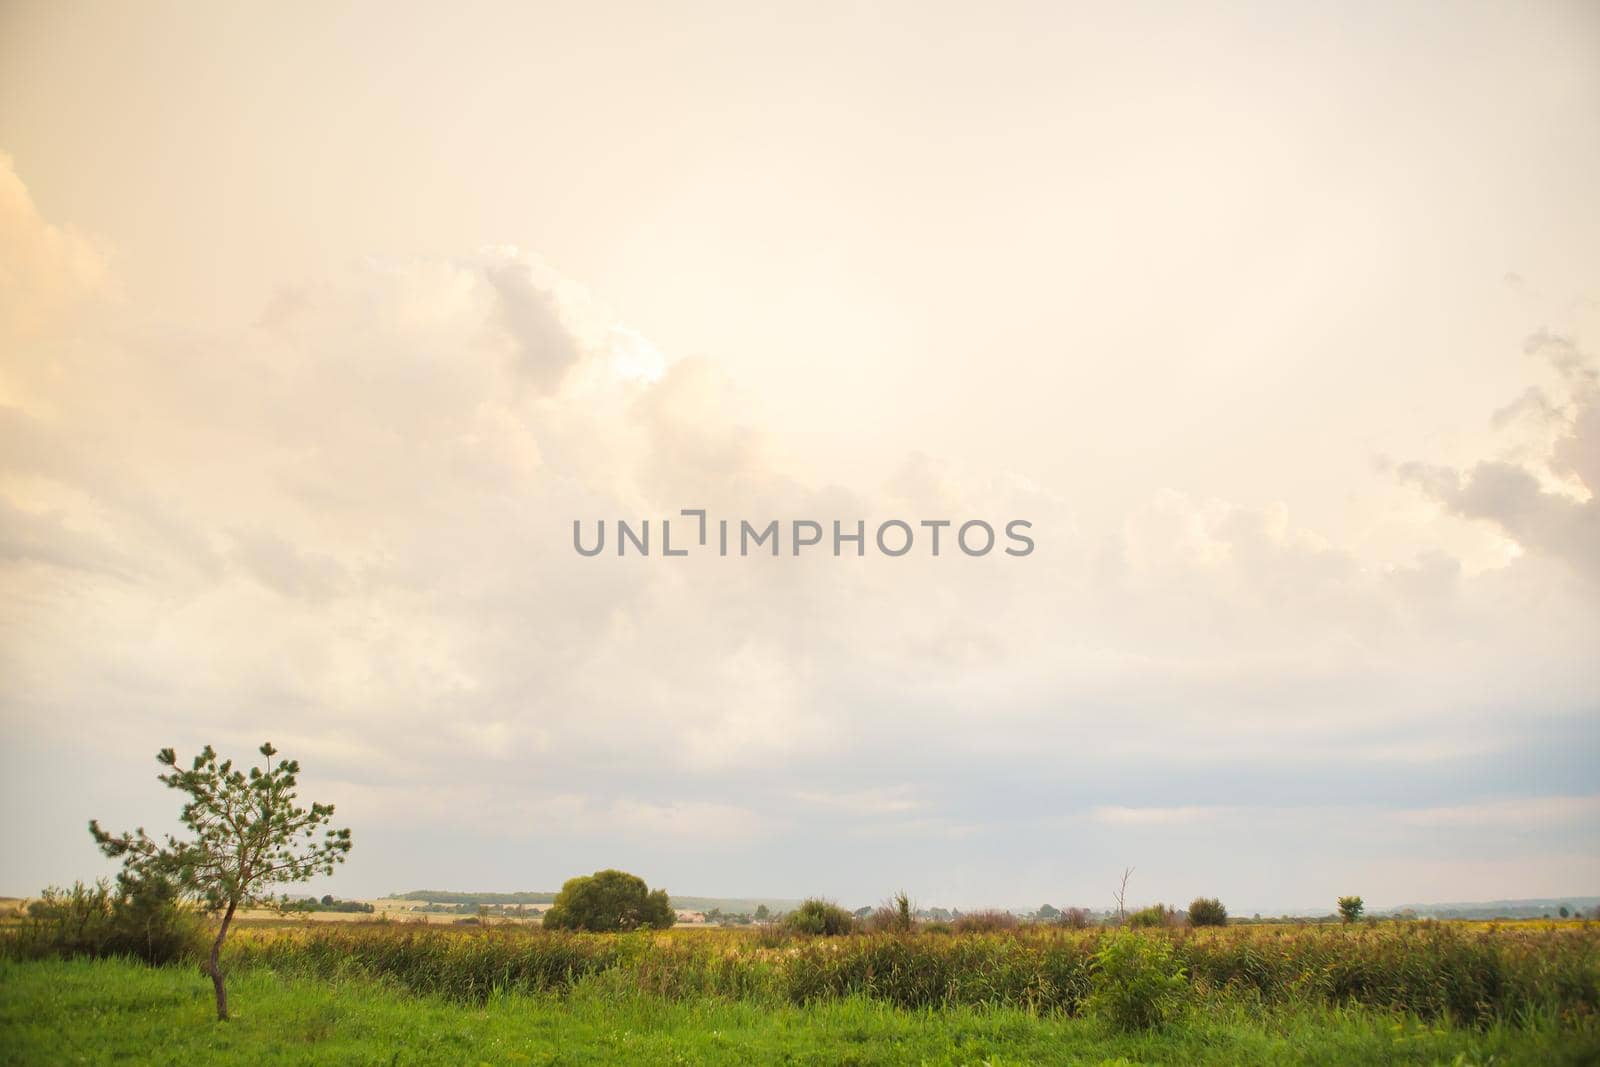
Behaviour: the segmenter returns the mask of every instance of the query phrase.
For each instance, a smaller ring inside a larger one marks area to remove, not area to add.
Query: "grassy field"
[[[559,992],[588,976],[604,975],[618,987],[673,999],[712,996],[777,1006],[859,996],[905,1008],[1006,1007],[1044,1013],[1081,1014],[1091,990],[1095,955],[1110,933],[1038,928],[995,934],[861,934],[831,938],[794,936],[775,931],[679,931],[614,935],[546,933],[519,927],[468,929],[376,924],[243,932],[230,951],[235,963],[308,978],[380,977],[414,993],[441,995],[464,1002],[480,1002],[496,991]],[[1223,997],[1263,1006],[1357,1006],[1477,1025],[1545,1014],[1572,1021],[1593,1019],[1600,1011],[1600,925],[1482,928],[1428,922],[1348,927],[1241,927],[1161,930],[1142,935],[1170,947],[1196,999]]]
[[[1002,1008],[904,1009],[854,996],[803,1006],[772,1006],[713,997],[674,999],[622,991],[601,976],[577,982],[565,995],[495,994],[480,1004],[409,994],[377,980],[285,978],[266,968],[243,968],[232,979],[237,1017],[227,1025],[214,1022],[208,982],[188,967],[153,968],[121,960],[0,963],[0,1062],[8,1064],[192,1063],[251,1064],[561,1064],[636,1063],[992,1064],[1055,1063],[1112,1064],[1589,1064],[1600,1061],[1600,1033],[1542,1022],[1471,1029],[1360,1009],[1294,1008],[1255,1010],[1216,1004],[1160,1031],[1133,1035],[1113,1033],[1092,1020]]]
[[[117,1063],[1115,1063],[1389,1063],[1494,1064],[1600,1063],[1600,926],[1589,923],[1489,925],[1431,923],[1161,929],[1135,933],[1038,927],[992,933],[884,933],[812,938],[769,928],[569,935],[515,925],[453,928],[392,922],[275,924],[240,929],[226,951],[235,1021],[215,1024],[210,983],[187,961],[156,968],[110,954],[73,924],[11,924],[0,935],[0,1064]],[[1148,1029],[1130,1030],[1107,1005],[1153,987],[1167,990],[1159,1019]],[[1108,960],[1120,950],[1131,970],[1117,971]]]

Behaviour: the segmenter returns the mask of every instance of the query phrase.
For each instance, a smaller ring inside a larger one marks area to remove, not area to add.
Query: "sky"
[[[1593,895],[1600,884],[1600,95],[1600,11],[1591,4],[937,4],[92,4],[11,0],[0,12],[0,894],[110,874],[85,824],[172,826],[178,801],[155,781],[160,747],[248,756],[266,738],[303,764],[303,795],[335,805],[355,851],[315,892],[541,889],[613,865],[677,893],[880,901],[901,888],[928,906],[1107,906],[1126,866],[1130,904],[1219,896],[1235,911],[1446,900]],[[578,556],[571,526],[681,518],[684,507],[731,519],[1030,521],[1032,554],[791,555]]]

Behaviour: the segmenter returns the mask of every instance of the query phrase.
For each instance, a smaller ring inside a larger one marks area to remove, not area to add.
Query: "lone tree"
[[[1360,918],[1364,910],[1364,902],[1361,896],[1340,896],[1338,900],[1338,909],[1344,924],[1354,923]]]
[[[88,828],[105,855],[122,860],[127,877],[172,879],[182,892],[223,915],[205,967],[214,984],[218,1020],[228,1020],[229,1012],[220,952],[237,909],[268,898],[271,885],[306,881],[318,874],[330,874],[352,848],[349,829],[327,829],[319,840],[316,831],[330,823],[335,807],[312,802],[309,810],[296,805],[294,790],[299,763],[288,759],[272,761],[278,750],[266,742],[258,750],[266,759],[265,767],[252,767],[247,774],[234,768],[232,759],[220,762],[209,744],[185,771],[178,768],[174,749],[162,749],[156,759],[171,771],[157,776],[161,782],[188,795],[180,819],[194,837],[185,841],[169,834],[160,844],[141,827],[131,833],[111,834],[92,819]]]
[[[545,928],[604,932],[633,930],[643,927],[669,929],[677,920],[666,890],[650,891],[642,878],[619,870],[609,869],[567,880],[541,922]]]

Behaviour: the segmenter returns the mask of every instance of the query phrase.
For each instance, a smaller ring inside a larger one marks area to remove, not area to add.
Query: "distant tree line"
[[[551,904],[556,900],[557,893],[547,892],[514,892],[504,893],[482,892],[459,892],[428,890],[418,890],[397,894],[391,894],[387,899],[427,902],[438,904],[477,906],[481,905],[500,906],[508,905]]]
[[[295,899],[283,898],[278,905],[280,912],[318,912],[372,914],[377,910],[374,905],[366,902],[350,900],[340,900],[330,895],[325,895],[319,899],[311,897]]]

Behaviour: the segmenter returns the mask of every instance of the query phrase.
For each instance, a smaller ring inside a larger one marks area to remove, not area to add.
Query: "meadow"
[[[126,958],[71,959],[9,931],[0,970],[0,1062],[655,1063],[1600,1063],[1600,926],[1590,923],[1392,923],[1129,931],[1032,926],[992,933],[856,933],[835,937],[796,935],[776,928],[591,934],[550,932],[519,925],[450,927],[388,922],[245,926],[227,948],[238,1018],[224,1025],[212,1021],[209,985],[187,961],[154,968]],[[1157,971],[1172,981],[1161,1013],[1132,1026],[1117,1010]],[[1108,977],[1108,946],[1134,965]]]

